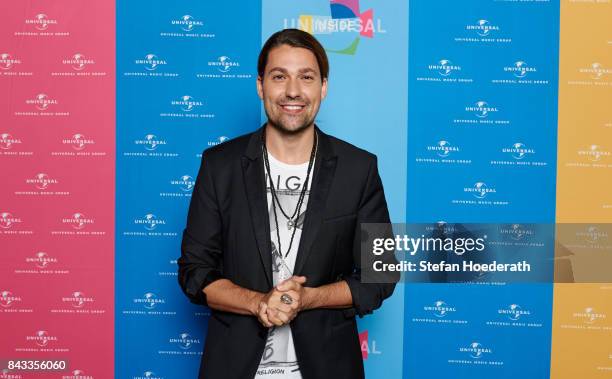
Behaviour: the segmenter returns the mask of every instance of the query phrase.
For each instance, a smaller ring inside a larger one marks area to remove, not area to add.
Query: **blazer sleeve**
[[[389,213],[382,184],[377,167],[377,160],[374,155],[370,165],[364,190],[358,212],[353,244],[353,255],[354,269],[352,274],[343,278],[348,284],[353,299],[353,307],[344,310],[345,317],[352,317],[356,314],[361,317],[371,313],[382,305],[383,300],[392,295],[396,284],[399,279],[399,275],[387,275],[384,281],[377,283],[362,283],[361,234],[361,223],[390,223]],[[390,262],[396,262],[394,254],[388,254],[384,260]]]
[[[222,255],[222,224],[214,185],[210,166],[206,150],[203,155],[201,164],[192,195],[189,208],[186,227],[183,233],[181,247],[181,256],[178,260],[178,281],[184,293],[192,303],[207,305],[206,298],[203,292],[204,287],[216,280],[223,278]]]

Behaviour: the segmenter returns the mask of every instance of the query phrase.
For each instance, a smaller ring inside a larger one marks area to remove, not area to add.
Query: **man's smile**
[[[288,113],[293,115],[298,114],[302,112],[306,106],[307,105],[301,104],[280,104],[281,109],[286,113]]]

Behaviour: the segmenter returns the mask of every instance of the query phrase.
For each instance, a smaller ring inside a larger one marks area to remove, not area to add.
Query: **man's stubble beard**
[[[264,107],[267,118],[267,123],[276,130],[280,133],[286,135],[297,135],[303,133],[309,127],[314,124],[316,113],[311,117],[304,120],[299,126],[295,128],[291,128],[286,125],[282,122],[282,115],[276,119],[270,115],[270,112]],[[311,104],[309,102],[308,106]]]

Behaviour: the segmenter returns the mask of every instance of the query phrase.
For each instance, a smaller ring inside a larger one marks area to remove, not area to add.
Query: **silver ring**
[[[281,302],[288,305],[292,304],[293,300],[293,299],[290,295],[286,294],[282,294],[280,298]]]

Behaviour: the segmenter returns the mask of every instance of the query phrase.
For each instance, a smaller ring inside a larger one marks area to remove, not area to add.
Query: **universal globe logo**
[[[529,73],[533,73],[537,71],[536,68],[530,66],[524,61],[516,61],[513,66],[508,67],[504,67],[504,71],[507,72],[511,72],[516,78],[521,79],[525,78],[528,74]]]
[[[138,225],[143,225],[146,230],[152,231],[156,230],[157,226],[160,225],[164,225],[166,224],[165,220],[157,218],[158,217],[153,214],[147,214],[142,218],[134,220],[134,223]]]
[[[177,101],[173,101],[172,100],[171,105],[176,106],[180,106],[181,110],[185,112],[190,112],[194,110],[196,106],[197,107],[203,106],[203,103],[200,101],[196,101],[193,97],[188,95],[184,95]]]
[[[83,292],[77,291],[76,291],[71,294],[71,296],[66,297],[62,297],[62,301],[67,303],[71,303],[72,307],[75,308],[82,308],[88,303],[93,303],[94,299],[91,297],[86,297]]]
[[[5,290],[0,292],[0,306],[7,308],[11,307],[15,302],[20,302],[23,300],[19,297],[14,295],[9,291]]]
[[[20,218],[18,218],[14,217],[11,213],[7,212],[4,212],[0,213],[0,227],[4,229],[8,229],[12,228],[15,224],[20,223],[22,222]]]
[[[210,141],[208,142],[208,146],[215,146],[228,140],[229,140],[229,137],[225,136],[221,136],[216,139],[217,140]]]
[[[95,141],[93,139],[89,139],[87,138],[82,134],[76,133],[78,134],[74,134],[71,138],[63,139],[62,142],[64,144],[71,145],[73,149],[77,151],[81,151],[85,149],[88,145],[95,144]]]
[[[174,344],[178,344],[179,347],[184,350],[188,350],[192,348],[194,344],[200,344],[200,340],[195,338],[193,338],[187,333],[181,333],[178,338],[171,338],[169,339],[169,343]]]
[[[606,75],[612,74],[612,69],[610,69],[604,68],[602,64],[597,62],[591,63],[591,67],[578,69],[580,73],[585,73],[590,74],[590,77],[595,80],[600,80]]]
[[[523,225],[519,224],[513,224],[508,227],[500,228],[500,234],[505,235],[509,235],[511,239],[518,241],[522,240],[527,236],[533,236],[535,232],[531,229],[526,229]]]
[[[191,15],[183,15],[180,20],[172,20],[171,23],[172,25],[176,25],[180,26],[181,29],[186,32],[191,32],[198,26],[203,26],[203,22],[195,20]]]
[[[479,342],[473,342],[467,347],[462,347],[458,350],[461,352],[465,352],[468,353],[471,358],[477,359],[481,359],[484,355],[485,354],[491,354],[492,352],[491,348],[486,348],[482,346]]]
[[[13,144],[20,144],[22,143],[20,139],[15,138],[10,134],[6,133],[2,133],[1,135],[0,133],[0,149],[6,150],[10,150],[12,148]]]
[[[50,263],[58,263],[57,259],[53,257],[49,257],[47,253],[45,252],[37,252],[34,258],[26,258],[26,262],[29,263],[34,263],[37,268],[44,269],[48,267]]]
[[[45,111],[48,110],[49,106],[52,105],[57,105],[58,103],[56,99],[52,99],[46,94],[42,93],[37,95],[36,95],[35,99],[32,99],[26,100],[26,104],[29,105],[34,105],[37,109],[41,111]]]
[[[173,185],[178,185],[181,190],[185,192],[190,192],[193,188],[195,184],[195,180],[189,175],[182,175],[179,180],[172,180],[171,183]]]
[[[589,160],[593,162],[599,162],[602,158],[603,157],[607,157],[611,155],[612,154],[608,151],[604,151],[601,146],[597,145],[592,145],[586,150],[579,150],[578,153],[579,156],[584,156],[588,157]]]
[[[437,71],[440,76],[447,77],[451,75],[454,71],[461,71],[461,67],[457,65],[453,65],[451,61],[446,59],[441,59],[437,64],[433,64],[428,66],[429,70],[433,71]]]
[[[465,109],[467,112],[472,113],[477,117],[483,119],[488,117],[492,113],[498,112],[497,108],[489,105],[486,101],[479,100],[472,106],[466,106]]]
[[[165,379],[162,377],[158,376],[152,371],[145,371],[142,376],[133,376],[132,379]]]
[[[483,199],[490,193],[496,193],[496,189],[489,187],[486,183],[482,182],[476,182],[473,187],[470,187],[464,188],[464,192],[469,193],[470,193],[475,197],[478,199]]]
[[[230,57],[226,56],[220,56],[217,61],[208,62],[208,66],[218,67],[217,68],[219,72],[225,73],[229,72],[232,68],[241,66],[238,62],[236,62],[232,61]]]
[[[437,155],[442,158],[447,158],[450,154],[452,152],[459,152],[459,148],[455,146],[451,146],[449,142],[444,140],[440,140],[435,146],[427,146],[427,150],[436,152]]]
[[[576,236],[583,238],[588,242],[594,244],[599,243],[599,242],[608,238],[608,233],[604,231],[600,231],[597,226],[588,226],[586,231],[580,232],[576,232]]]
[[[159,139],[156,135],[152,134],[147,134],[144,138],[143,140],[136,140],[133,142],[137,145],[143,145],[147,151],[152,151],[156,150],[158,146],[167,144],[168,143],[164,140]]]
[[[491,24],[488,20],[482,19],[477,21],[475,25],[468,25],[466,26],[466,30],[472,31],[476,31],[476,33],[480,36],[484,37],[488,37],[491,33],[491,31],[499,31],[499,27]]]
[[[141,304],[147,309],[152,310],[156,308],[158,304],[165,304],[165,299],[159,298],[158,297],[155,293],[149,292],[144,294],[142,298],[137,298],[132,300],[136,304]]]
[[[22,63],[20,59],[12,58],[11,54],[5,53],[1,53],[0,56],[0,69],[5,70],[11,70],[14,65]]]
[[[39,173],[37,174],[36,174],[35,178],[26,180],[26,184],[33,184],[36,188],[40,190],[44,190],[47,189],[50,184],[56,184],[59,182],[55,179],[53,179],[49,177],[46,173]]]
[[[449,313],[456,312],[456,311],[455,307],[448,306],[444,301],[440,300],[436,301],[435,301],[433,306],[425,306],[424,309],[426,311],[433,312],[434,315],[439,318],[443,318],[447,316]]]
[[[49,342],[53,342],[57,341],[57,337],[49,335],[50,334],[46,331],[44,330],[40,330],[36,332],[34,336],[27,336],[26,339],[28,341],[32,341],[37,345],[40,347],[44,347],[48,346]]]
[[[523,315],[531,315],[531,311],[522,309],[520,305],[516,304],[512,304],[507,307],[508,308],[502,309],[498,309],[498,314],[507,316],[510,320],[514,321],[518,321]]]
[[[54,19],[50,19],[46,14],[40,13],[42,14],[38,14],[32,19],[27,19],[26,18],[25,23],[29,25],[34,25],[34,27],[38,30],[43,31],[47,30],[50,25],[56,25],[58,21]]]
[[[12,373],[9,369],[5,368],[0,371],[0,379],[22,379],[22,375],[20,374]]]
[[[86,375],[86,374],[83,370],[77,369],[72,371],[71,375],[66,375],[62,376],[62,379],[93,379],[95,378],[91,375]]]
[[[529,154],[535,154],[535,150],[533,149],[527,148],[524,144],[520,142],[516,142],[509,148],[503,148],[502,151],[504,153],[510,153],[514,159],[518,160],[522,160],[524,158]]]
[[[598,320],[605,319],[607,315],[600,313],[596,313],[593,307],[588,307],[586,308],[585,308],[584,312],[575,312],[573,315],[574,318],[583,319],[586,324],[592,324],[596,322]]]
[[[139,59],[135,60],[135,64],[140,65],[144,65],[144,68],[149,71],[154,71],[161,65],[167,65],[167,62],[164,60],[159,58],[154,54],[147,54],[144,59]]]
[[[63,218],[61,223],[71,225],[73,229],[77,230],[81,230],[83,229],[88,225],[94,224],[94,220],[92,219],[87,218],[84,214],[78,212],[73,214],[70,218]]]
[[[91,59],[87,59],[84,54],[79,53],[75,53],[72,57],[68,59],[65,59],[61,62],[65,65],[69,65],[76,71],[81,71],[83,70],[89,65],[95,64],[95,61]]]

